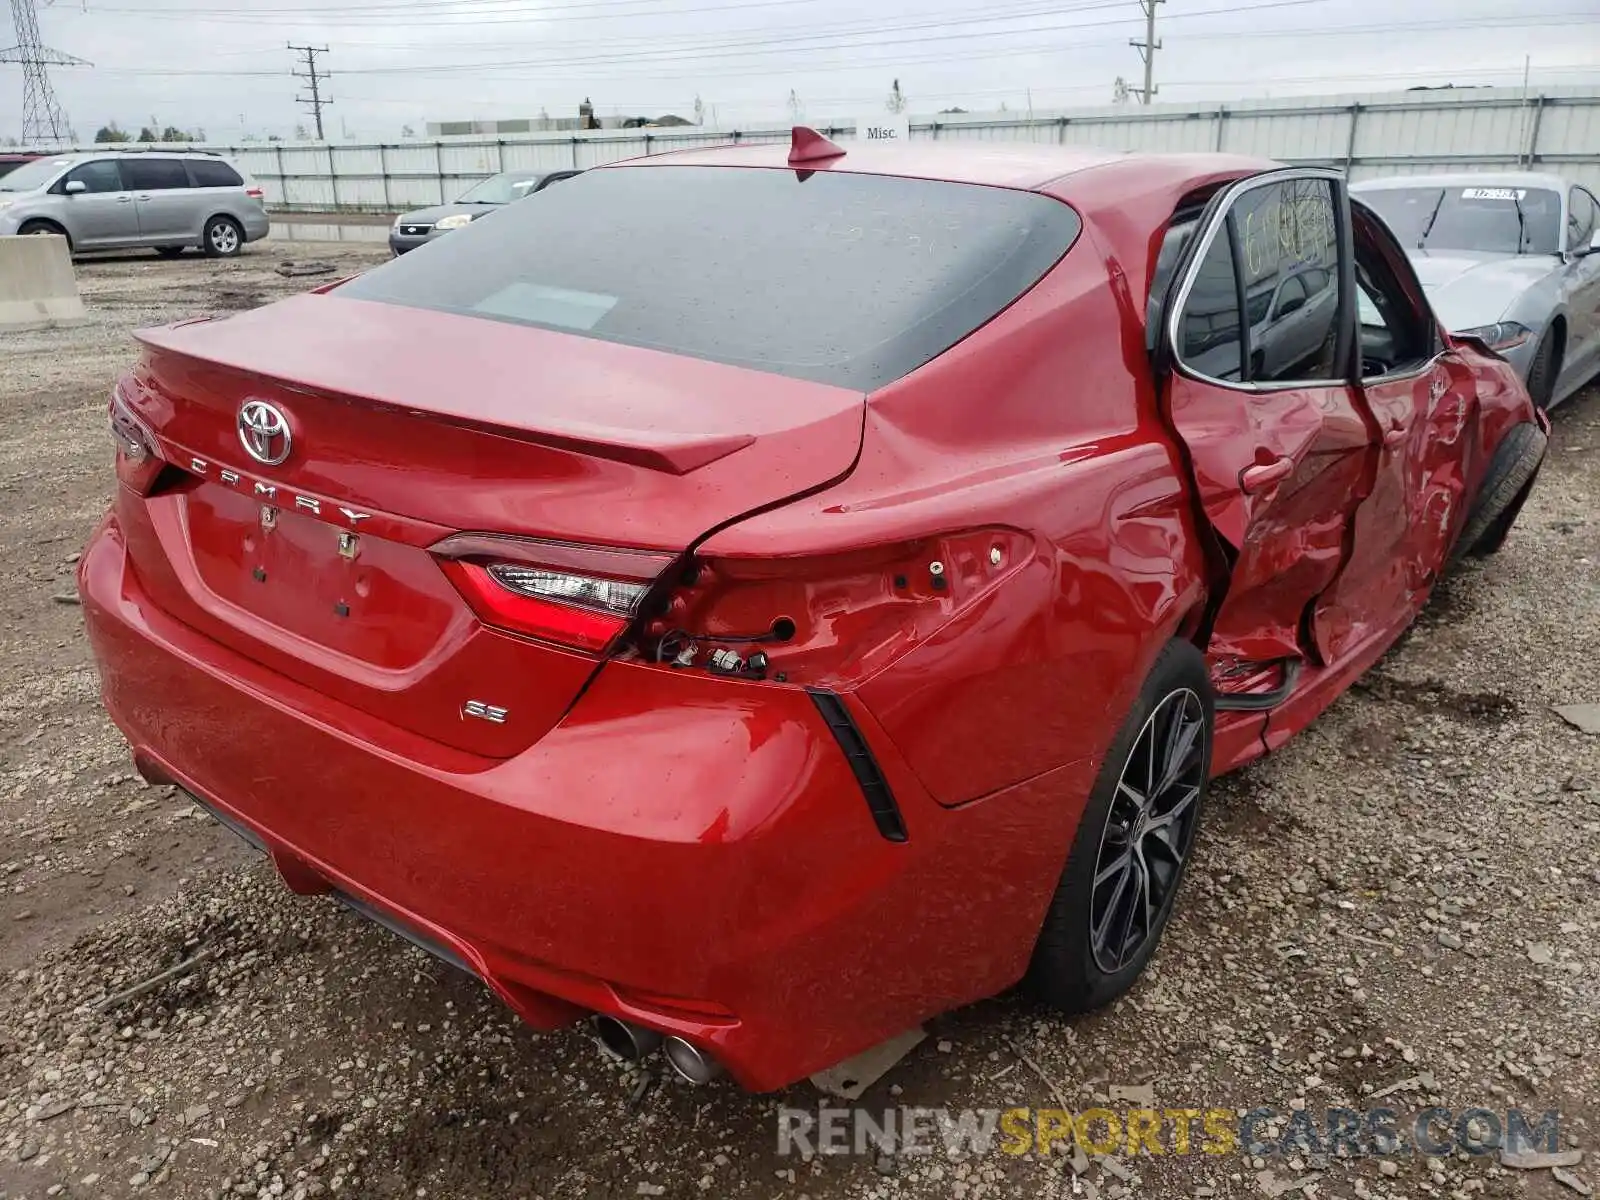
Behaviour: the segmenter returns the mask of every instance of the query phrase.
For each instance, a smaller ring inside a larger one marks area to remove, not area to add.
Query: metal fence
[[[1463,169],[1539,169],[1559,172],[1600,192],[1600,88],[1548,89],[1532,95],[1515,89],[1468,89],[1187,105],[1119,106],[1016,114],[954,115],[912,119],[912,139],[1050,142],[1156,152],[1223,151],[1344,169],[1354,178]],[[787,127],[713,132],[702,128],[451,137],[390,143],[260,143],[208,147],[229,155],[263,186],[269,206],[278,211],[394,212],[451,200],[473,181],[502,170],[585,168],[632,157],[708,145],[788,140]],[[829,136],[854,136],[853,122],[823,126]]]

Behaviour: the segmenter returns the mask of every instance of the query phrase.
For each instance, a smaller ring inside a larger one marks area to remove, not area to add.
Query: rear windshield
[[[1065,204],[1039,194],[970,185],[824,171],[654,166],[594,171],[545,190],[427,246],[372,270],[341,288],[341,295],[549,328],[867,391],[901,377],[955,344],[1033,285],[1069,249],[1081,225]]]
[[[1556,254],[1559,244],[1561,198],[1557,192],[1539,188],[1480,185],[1455,187],[1377,188],[1358,192],[1360,201],[1380,214],[1402,244],[1410,248],[1540,254]]]

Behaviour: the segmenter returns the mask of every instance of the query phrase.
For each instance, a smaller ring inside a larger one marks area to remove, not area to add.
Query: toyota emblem
[[[247,453],[256,461],[268,465],[280,465],[289,456],[292,440],[289,424],[284,414],[272,404],[258,400],[249,400],[240,408],[237,420],[239,439]]]

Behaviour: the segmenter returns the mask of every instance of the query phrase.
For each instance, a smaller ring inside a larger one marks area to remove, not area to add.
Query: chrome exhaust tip
[[[625,1060],[630,1062],[639,1061],[654,1051],[662,1043],[662,1036],[659,1032],[606,1015],[597,1015],[593,1022],[595,1030],[603,1046]]]
[[[663,1049],[669,1064],[677,1075],[690,1084],[699,1085],[707,1083],[721,1073],[721,1065],[682,1037],[672,1036],[665,1039]]]

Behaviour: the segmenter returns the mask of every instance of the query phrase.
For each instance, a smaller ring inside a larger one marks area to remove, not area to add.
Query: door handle
[[[1395,448],[1404,443],[1409,431],[1397,421],[1383,434],[1383,442],[1386,447]]]
[[[140,201],[149,201],[152,197],[146,193],[140,193],[135,198]]]
[[[1294,461],[1288,457],[1280,457],[1269,463],[1255,465],[1240,471],[1240,486],[1245,493],[1254,494],[1264,491],[1291,475],[1296,467]]]
[[[117,197],[117,203],[123,204],[132,202],[133,198],[131,195],[124,194]]]

